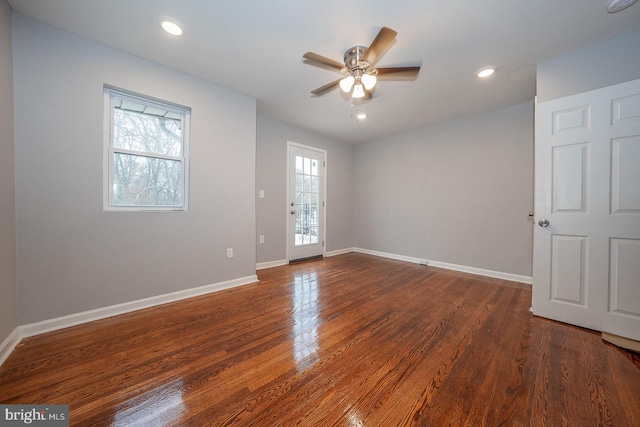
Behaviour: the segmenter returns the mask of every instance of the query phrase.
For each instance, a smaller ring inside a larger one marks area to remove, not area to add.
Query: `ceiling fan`
[[[387,27],[383,26],[369,47],[355,46],[346,51],[344,55],[344,64],[309,51],[303,55],[305,63],[338,72],[346,76],[331,82],[312,91],[311,94],[315,96],[321,96],[339,86],[341,90],[356,99],[370,99],[378,79],[383,80],[416,80],[420,66],[406,67],[375,68],[376,64],[387,51],[395,42],[397,32]]]

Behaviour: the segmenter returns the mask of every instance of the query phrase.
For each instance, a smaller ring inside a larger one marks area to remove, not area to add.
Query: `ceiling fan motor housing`
[[[345,67],[352,72],[360,68],[363,72],[368,68],[370,64],[363,59],[368,49],[367,47],[361,46],[355,46],[345,52],[344,59]]]

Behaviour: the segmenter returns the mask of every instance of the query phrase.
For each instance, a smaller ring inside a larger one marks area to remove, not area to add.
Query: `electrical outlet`
[[[264,198],[265,196],[264,190],[259,190],[259,198]]]
[[[228,259],[233,258],[233,248],[227,248],[227,257]]]
[[[262,244],[265,242],[265,237],[264,235],[260,235],[259,238],[259,243]]]

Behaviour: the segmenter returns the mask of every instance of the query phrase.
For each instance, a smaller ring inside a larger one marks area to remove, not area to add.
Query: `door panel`
[[[640,117],[640,94],[636,94],[612,100],[613,125],[618,125],[622,122],[638,120]]]
[[[630,239],[611,239],[611,282],[610,313],[618,315],[625,315],[640,318],[640,287],[636,285],[640,279],[640,266],[637,262],[640,257],[640,240]]]
[[[552,204],[552,212],[577,212],[586,213],[586,198],[589,193],[587,188],[588,182],[587,180],[588,176],[587,170],[589,163],[588,155],[590,146],[586,143],[582,143],[565,146],[552,147],[553,162],[552,193],[553,191]]]
[[[612,213],[617,214],[623,213],[640,214],[640,186],[636,184],[640,181],[640,168],[636,167],[637,163],[640,158],[640,135],[631,137],[614,139],[612,141],[612,187],[611,191],[612,201]]]
[[[551,262],[551,267],[552,273],[551,282],[552,300],[554,301],[577,305],[582,307],[586,307],[586,293],[587,283],[586,270],[587,238],[583,236],[574,236],[552,235]]]
[[[288,239],[288,260],[294,260],[324,255],[324,187],[326,156],[324,151],[289,143],[289,162]]]
[[[534,267],[533,308],[534,314],[640,341],[640,80],[542,103],[536,105],[536,134],[535,221],[548,220],[536,226],[534,232]]]

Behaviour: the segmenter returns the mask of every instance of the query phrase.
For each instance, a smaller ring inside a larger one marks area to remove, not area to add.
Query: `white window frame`
[[[142,95],[105,85],[104,90],[104,115],[103,119],[104,127],[103,160],[103,210],[110,211],[187,211],[189,196],[189,154],[190,108],[173,103]],[[182,199],[182,205],[178,206],[134,205],[117,205],[113,204],[114,196],[114,153],[120,153],[167,160],[180,161],[182,165],[181,189]],[[146,152],[126,150],[114,147],[114,125],[113,121],[115,104],[114,97],[179,114],[182,119],[182,145],[181,156],[176,157]]]

